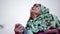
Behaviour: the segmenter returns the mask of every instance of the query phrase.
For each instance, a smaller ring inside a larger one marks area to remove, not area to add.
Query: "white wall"
[[[31,6],[36,3],[40,3],[44,5],[49,8],[50,8],[50,12],[55,15],[58,16],[59,20],[60,18],[60,14],[59,16],[60,10],[59,6],[60,8],[60,0],[0,0],[0,24],[4,25],[4,28],[2,29],[0,29],[0,34],[14,34],[14,26],[16,23],[20,23],[25,27],[26,24],[30,14],[29,13]]]

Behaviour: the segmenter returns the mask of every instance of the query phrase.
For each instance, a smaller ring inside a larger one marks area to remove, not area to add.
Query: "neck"
[[[31,19],[35,19],[38,15],[34,14],[36,15],[30,16]]]

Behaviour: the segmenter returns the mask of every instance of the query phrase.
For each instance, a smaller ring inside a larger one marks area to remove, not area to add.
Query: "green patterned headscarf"
[[[60,25],[58,21],[57,17],[49,13],[49,9],[42,5],[40,6],[41,10],[41,14],[33,20],[31,19],[29,19],[27,24],[26,28],[28,32],[28,34],[38,33],[36,32],[40,31],[45,31],[49,29],[50,27],[54,27],[58,29],[60,29]],[[56,27],[57,26],[59,27]]]

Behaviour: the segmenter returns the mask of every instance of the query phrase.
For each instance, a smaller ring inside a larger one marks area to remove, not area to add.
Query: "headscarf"
[[[57,24],[59,30],[60,28],[59,29],[60,25],[58,21],[58,18],[55,16],[49,13],[49,9],[42,5],[39,7],[41,8],[41,12],[39,16],[38,14],[38,18],[37,16],[34,20],[30,19],[28,20],[26,28],[29,34],[37,33],[39,31],[45,31],[49,29],[51,27],[56,27],[57,29],[56,24]]]

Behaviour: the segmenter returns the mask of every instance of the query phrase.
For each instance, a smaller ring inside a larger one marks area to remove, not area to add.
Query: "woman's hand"
[[[53,29],[45,31],[46,34],[58,34],[58,30],[56,29]]]
[[[23,34],[24,30],[24,27],[20,24],[15,24],[15,26],[14,30],[15,34]]]

